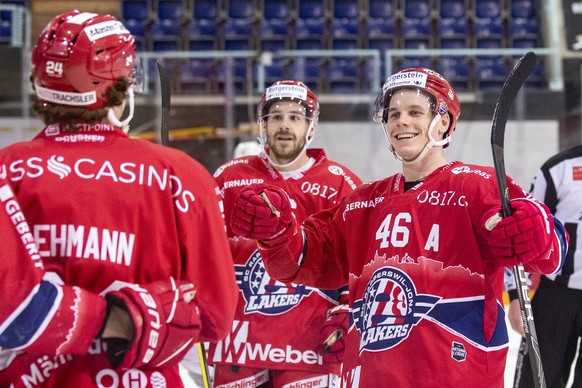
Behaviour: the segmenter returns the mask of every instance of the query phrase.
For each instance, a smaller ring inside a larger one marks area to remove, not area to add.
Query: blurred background
[[[160,88],[156,62],[162,62],[169,72],[172,94],[170,117],[171,145],[183,150],[198,160],[211,172],[232,157],[237,144],[257,138],[256,106],[264,88],[277,80],[294,79],[303,81],[320,97],[321,115],[313,145],[325,148],[329,157],[348,166],[366,181],[380,179],[399,170],[399,164],[390,154],[381,127],[371,121],[372,104],[387,76],[405,67],[430,67],[442,73],[457,90],[462,104],[461,118],[447,153],[449,159],[491,165],[490,138],[491,117],[502,84],[517,59],[530,49],[538,54],[538,65],[514,104],[507,129],[506,150],[507,172],[527,189],[538,166],[557,151],[581,142],[580,103],[582,32],[582,4],[573,0],[122,0],[0,0],[0,52],[2,59],[0,78],[0,147],[33,137],[43,125],[30,114],[30,49],[48,21],[59,13],[73,9],[111,14],[119,18],[137,38],[138,52],[145,69],[146,91],[137,97],[137,113],[132,121],[130,135],[156,142],[160,139]]]

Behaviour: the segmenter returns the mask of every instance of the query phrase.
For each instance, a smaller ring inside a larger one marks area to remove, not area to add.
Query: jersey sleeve
[[[86,353],[91,343],[98,333],[105,318],[106,305],[105,300],[97,295],[75,287],[64,286],[51,274],[45,275],[36,246],[27,223],[11,188],[5,181],[0,180],[0,202],[2,206],[0,213],[0,231],[3,237],[2,249],[0,253],[3,268],[0,277],[2,304],[0,308],[0,347],[15,350],[21,350],[31,353],[82,354]]]

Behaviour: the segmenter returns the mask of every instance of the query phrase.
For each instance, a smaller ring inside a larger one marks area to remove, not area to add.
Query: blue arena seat
[[[479,18],[483,18],[492,19],[501,17],[501,5],[499,1],[495,0],[475,0],[475,17]]]
[[[360,27],[358,20],[342,19],[333,19],[331,25],[331,32],[330,36],[332,49],[340,50],[344,50],[361,48]]]
[[[471,89],[471,66],[466,57],[441,57],[438,62],[437,71],[446,78],[456,91],[467,91]]]
[[[247,89],[246,85],[247,75],[247,61],[244,59],[234,59],[232,62],[232,79],[235,93],[240,94],[245,93]],[[217,91],[223,94],[226,88],[227,76],[229,68],[227,60],[222,60],[218,62],[216,69],[216,77]]]
[[[404,15],[405,19],[411,19],[409,18],[420,19],[430,18],[431,6],[428,0],[404,0]]]
[[[215,21],[219,16],[219,9],[218,0],[195,0],[194,5],[192,9],[193,13],[193,19],[200,19],[211,20]]]
[[[534,0],[511,0],[511,18],[533,18],[535,15],[535,11]]]
[[[227,8],[227,19],[233,19],[254,20],[255,16],[255,8],[253,0],[229,0]]]
[[[210,92],[212,88],[213,73],[212,68],[212,60],[202,59],[192,59],[185,61],[179,68],[178,79],[180,92],[186,94],[196,94]]]
[[[324,0],[298,0],[298,19],[316,19],[321,20],[325,19],[325,9]]]
[[[254,45],[253,41],[254,33],[254,29],[252,24],[243,19],[227,19],[223,26],[223,48],[226,50],[252,50]]]
[[[333,0],[333,19],[340,19],[358,20],[361,12],[359,6],[358,0]]]
[[[468,36],[468,24],[466,18],[441,18],[437,23],[437,38],[439,47],[444,48],[464,48],[469,47]]]
[[[537,19],[533,18],[515,18],[509,21],[509,25],[510,47],[517,48],[533,48],[537,47],[539,40],[539,28]]]
[[[477,57],[475,61],[475,79],[477,84],[477,88],[481,90],[494,89],[499,90],[502,86],[508,73],[508,68],[503,58],[494,57],[482,58]]]
[[[327,80],[328,84],[327,88],[328,92],[343,93],[354,93],[361,90],[360,83],[361,73],[358,58],[340,57],[342,58],[330,58],[327,70]]]
[[[396,6],[393,0],[368,0],[368,12],[367,19],[389,19],[394,22],[393,18],[395,13]]]
[[[409,19],[405,19],[402,24],[401,28],[403,44],[404,48],[416,49],[429,48],[433,47],[433,40],[432,21],[428,18],[421,19],[419,18],[413,18]]]
[[[122,3],[121,16],[123,21],[131,20],[135,20],[144,23],[151,19],[151,15],[152,9],[150,0],[123,0]]]
[[[183,0],[157,0],[157,16],[159,20],[172,20],[176,22],[180,23],[185,19],[186,11],[185,4]]]
[[[291,16],[291,7],[288,0],[265,0],[263,7],[263,20],[267,20],[269,21],[274,20],[285,21],[289,21]]]
[[[187,27],[187,31],[186,36],[188,49],[192,51],[217,50],[218,48],[218,40],[217,25],[215,21],[211,19],[192,19]]]
[[[290,79],[302,80],[306,85],[316,93],[322,92],[325,78],[325,72],[324,74],[325,64],[323,60],[316,58],[297,58],[290,64],[289,71]]]
[[[181,27],[176,20],[168,19],[155,22],[152,26],[152,35],[151,42],[153,51],[168,51],[181,50],[182,46]]]
[[[322,49],[326,48],[326,43],[325,22],[318,19],[298,19],[295,28],[295,43],[297,49]]]
[[[460,19],[466,17],[466,11],[467,7],[465,1],[466,0],[440,0],[439,12],[440,18],[451,18]]]

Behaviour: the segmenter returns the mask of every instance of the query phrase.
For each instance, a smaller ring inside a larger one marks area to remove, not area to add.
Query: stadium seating
[[[369,79],[370,57],[280,58],[276,53],[282,50],[327,50],[374,49],[380,53],[382,74],[385,70],[385,53],[392,49],[448,49],[481,48],[492,50],[504,48],[530,49],[543,46],[534,0],[239,0],[122,0],[121,11],[123,22],[136,37],[138,50],[162,51],[166,50],[217,51],[249,50],[274,53],[273,61],[265,67],[265,74],[269,81],[281,76],[304,75],[319,91],[365,92]],[[463,89],[470,89],[492,87],[507,73],[512,57],[481,55],[478,59],[473,56],[461,60],[457,57],[393,58],[394,69],[405,65],[434,65],[449,76],[454,84]],[[184,90],[218,90],[225,77],[225,65],[215,60],[191,62],[176,70],[186,79]],[[243,90],[242,76],[253,69],[255,76],[258,56],[249,63],[235,56],[235,75],[238,91]],[[195,76],[203,73],[200,68],[207,64],[217,81],[197,84]],[[9,41],[9,17],[0,12],[0,33],[5,34],[0,43]],[[547,84],[542,64],[530,86]],[[350,78],[355,72],[363,76],[357,83]],[[13,3],[18,0],[0,0],[1,3]]]

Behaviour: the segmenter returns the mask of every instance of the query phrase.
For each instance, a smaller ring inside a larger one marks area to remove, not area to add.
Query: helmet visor
[[[133,64],[133,68],[130,74],[130,82],[132,87],[134,91],[138,93],[142,93],[144,89],[144,71],[142,63],[139,57],[135,57]]]

